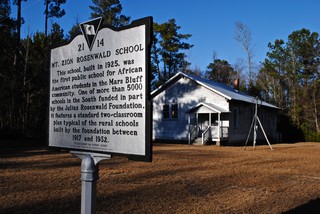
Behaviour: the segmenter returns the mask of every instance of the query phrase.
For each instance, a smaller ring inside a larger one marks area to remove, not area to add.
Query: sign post
[[[81,165],[81,179],[82,183],[81,192],[81,214],[94,213],[96,213],[96,185],[97,181],[99,178],[99,161],[108,159],[112,159],[110,155],[94,153],[81,152],[77,152],[73,151],[71,153],[76,156],[80,158],[82,160]]]
[[[98,18],[80,24],[82,34],[78,35],[67,44],[51,50],[50,75],[49,124],[49,133],[48,138],[49,146],[70,150],[75,155],[82,159],[81,175],[82,183],[82,207],[86,210],[91,209],[95,210],[95,187],[98,176],[98,162],[103,159],[110,159],[112,155],[126,155],[129,159],[152,162],[151,136],[152,128],[152,106],[150,100],[150,57],[152,26],[152,17],[148,17],[131,22],[129,26],[118,28],[110,26],[101,26],[102,19]]]

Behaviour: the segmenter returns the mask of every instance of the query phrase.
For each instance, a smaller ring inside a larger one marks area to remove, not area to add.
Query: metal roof
[[[254,104],[256,102],[256,98],[252,96],[250,96],[231,87],[224,84],[209,80],[196,76],[182,72],[179,72],[171,78],[165,83],[161,86],[153,91],[150,95],[155,96],[163,90],[168,85],[173,81],[182,77],[184,77],[188,78],[216,93],[219,94],[229,100],[236,100],[243,101],[245,102]],[[278,107],[269,103],[263,101],[259,101],[259,104],[269,107],[274,108],[278,108]]]

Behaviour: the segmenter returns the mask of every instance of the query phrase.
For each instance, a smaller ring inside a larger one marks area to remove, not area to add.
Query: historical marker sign
[[[78,35],[68,44],[51,50],[50,74],[49,129],[49,146],[75,150],[80,150],[113,154],[124,154],[134,158],[151,161],[151,105],[149,101],[150,90],[149,85],[149,57],[150,53],[152,18],[148,17],[134,22],[129,26],[118,29],[110,27],[100,27],[101,19],[96,19],[80,24],[82,35]]]

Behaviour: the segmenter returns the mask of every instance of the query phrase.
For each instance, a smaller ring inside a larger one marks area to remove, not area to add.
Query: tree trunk
[[[317,107],[316,92],[317,91],[313,90],[313,94],[314,110],[314,116],[316,129],[317,133],[320,133],[320,129],[318,121],[318,116]]]
[[[45,0],[45,35],[47,38],[48,24],[48,12],[49,14],[48,10],[49,0]]]
[[[17,0],[17,11],[18,9],[17,14],[17,46],[18,50],[20,49],[20,45],[21,33],[21,0]]]

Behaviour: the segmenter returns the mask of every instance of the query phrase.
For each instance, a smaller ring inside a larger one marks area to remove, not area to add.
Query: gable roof
[[[204,103],[202,102],[193,107],[188,110],[187,113],[189,113],[193,112],[197,110],[203,106],[209,109],[213,112],[218,113],[227,112],[231,112],[227,110],[213,104],[208,103]]]
[[[165,83],[161,86],[154,90],[151,94],[152,98],[156,96],[176,81],[183,77],[187,78],[208,89],[224,97],[228,100],[236,100],[254,104],[256,100],[256,98],[248,95],[233,88],[224,84],[209,80],[189,74],[183,73],[184,72],[179,72],[171,78]],[[263,101],[262,100],[261,105],[273,108],[278,108],[276,106]]]

